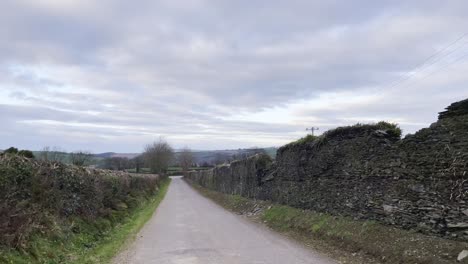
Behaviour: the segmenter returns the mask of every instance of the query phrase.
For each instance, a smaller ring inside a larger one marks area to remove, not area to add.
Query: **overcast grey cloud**
[[[313,125],[322,127],[321,131],[342,125],[383,120],[400,123],[406,133],[412,133],[436,120],[437,113],[450,103],[468,97],[468,62],[468,25],[466,1],[313,1],[307,0],[281,1],[163,0],[159,1],[87,0],[8,0],[0,2],[0,119],[2,123],[0,148],[15,146],[37,150],[48,144],[70,150],[81,149],[127,152],[140,151],[145,143],[163,135],[178,148],[187,145],[196,149],[219,149],[258,146],[279,146],[304,135],[305,127]],[[424,66],[413,69],[434,54]],[[437,53],[458,39],[456,43]]]

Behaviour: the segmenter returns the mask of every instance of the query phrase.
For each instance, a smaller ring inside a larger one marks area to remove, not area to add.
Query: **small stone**
[[[423,185],[421,184],[413,184],[415,185],[410,185],[409,187],[412,191],[416,192],[421,193],[425,192],[425,189]]]
[[[449,224],[446,226],[450,229],[468,229],[468,223],[459,223],[455,224]]]
[[[389,134],[384,130],[376,130],[374,133],[375,135],[380,136],[386,136]]]
[[[115,206],[117,210],[124,210],[128,209],[127,203],[126,205],[124,202],[119,202],[121,203],[116,204],[116,206]]]
[[[468,209],[466,209],[461,212],[467,216],[468,216]]]
[[[390,205],[383,205],[383,207],[384,211],[388,213],[392,213],[395,209],[395,207]]]
[[[460,252],[457,258],[457,261],[461,261],[467,257],[468,257],[468,250],[464,250]]]

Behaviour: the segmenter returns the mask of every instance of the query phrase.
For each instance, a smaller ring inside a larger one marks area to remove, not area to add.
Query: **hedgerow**
[[[23,249],[28,247],[28,239],[36,234],[53,233],[59,229],[72,229],[76,220],[94,223],[96,219],[102,220],[107,219],[111,224],[128,211],[137,206],[143,200],[152,196],[158,191],[161,180],[158,175],[142,175],[93,169],[51,162],[42,162],[14,154],[0,154],[0,246]]]

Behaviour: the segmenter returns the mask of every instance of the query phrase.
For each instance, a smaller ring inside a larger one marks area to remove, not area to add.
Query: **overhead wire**
[[[420,63],[409,71],[406,72],[402,77],[386,86],[382,88],[389,89],[396,88],[412,77],[426,70],[438,62],[459,50],[461,48],[465,46],[468,42],[466,42],[452,50],[447,53],[443,54],[443,53],[462,40],[468,35],[468,33],[464,33],[459,37],[455,40],[436,52],[425,59]],[[442,54],[442,56],[438,56]]]

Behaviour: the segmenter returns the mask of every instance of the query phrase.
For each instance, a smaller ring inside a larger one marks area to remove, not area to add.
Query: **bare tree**
[[[144,165],[144,159],[143,155],[139,155],[137,156],[130,161],[132,161],[134,168],[135,166],[135,171],[136,173],[140,173],[141,169]]]
[[[124,157],[111,157],[103,160],[101,167],[105,169],[116,170],[120,171],[124,170],[129,169],[132,167],[132,163],[128,158]]]
[[[147,165],[152,173],[162,173],[166,172],[168,167],[173,159],[174,155],[173,148],[169,144],[169,143],[162,138],[160,138],[159,141],[153,143],[146,146],[144,154],[145,161]]]
[[[58,147],[53,147],[45,146],[41,151],[38,158],[40,160],[54,162],[63,162],[65,157],[65,152]]]
[[[183,171],[186,172],[189,170],[193,163],[193,156],[192,152],[189,148],[185,147],[179,154],[179,158],[178,156],[180,166],[181,166]]]
[[[70,159],[72,164],[79,166],[84,166],[84,165],[92,160],[92,155],[90,152],[84,151],[76,151],[71,153],[70,154]]]
[[[252,147],[254,148],[246,149],[244,154],[243,155],[244,157],[242,158],[247,158],[253,156],[257,154],[263,154],[267,155],[267,153],[264,149],[256,147]]]
[[[228,162],[229,157],[227,155],[220,152],[216,152],[215,156],[214,161],[213,161],[215,165],[220,165],[226,163],[227,160]]]

